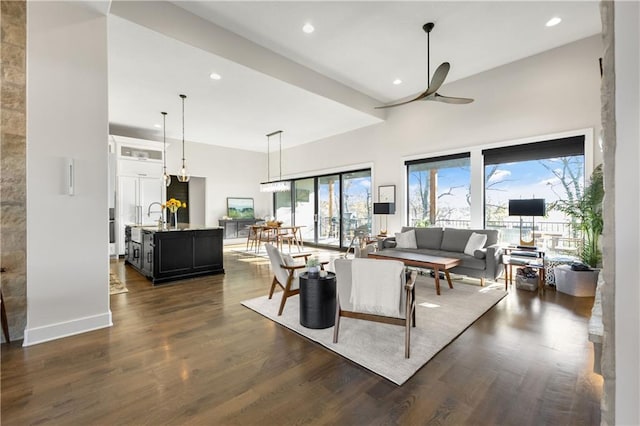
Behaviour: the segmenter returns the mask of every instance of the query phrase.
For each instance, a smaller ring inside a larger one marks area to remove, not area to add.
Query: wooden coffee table
[[[381,259],[389,259],[402,261],[405,265],[410,266],[433,269],[435,276],[435,282],[437,295],[440,295],[440,289],[439,272],[443,270],[450,288],[454,289],[452,283],[449,273],[449,269],[459,265],[462,260],[454,258],[447,258],[422,254],[411,252],[406,252],[395,250],[383,250],[372,253],[367,257]]]

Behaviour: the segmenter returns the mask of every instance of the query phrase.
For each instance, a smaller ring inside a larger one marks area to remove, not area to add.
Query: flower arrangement
[[[187,203],[185,202],[181,202],[181,201],[174,198],[170,198],[166,203],[162,205],[163,208],[167,208],[171,213],[176,213],[179,208],[181,207],[185,208],[187,207]]]

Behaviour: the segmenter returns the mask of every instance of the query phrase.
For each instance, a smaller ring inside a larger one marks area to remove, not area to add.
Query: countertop
[[[155,232],[165,232],[188,231],[213,230],[218,229],[224,229],[221,227],[215,227],[195,226],[191,226],[188,224],[178,224],[178,229],[176,229],[172,226],[167,226],[166,229],[162,229],[157,226],[148,226],[128,225],[129,227],[141,229],[142,231]]]

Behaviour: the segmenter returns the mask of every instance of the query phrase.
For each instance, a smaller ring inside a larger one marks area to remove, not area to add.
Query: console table
[[[249,227],[256,224],[260,219],[218,219],[219,225],[224,229],[223,234],[223,239],[247,238],[249,234]]]
[[[505,268],[505,291],[508,290],[508,286],[513,283],[513,266],[522,267],[527,267],[538,270],[538,293],[541,294],[544,292],[545,282],[545,252],[536,248],[520,247],[513,247],[511,246],[503,248],[504,252],[502,258],[502,262]]]

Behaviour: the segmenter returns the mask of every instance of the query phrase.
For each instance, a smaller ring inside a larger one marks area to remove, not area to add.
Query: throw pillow
[[[293,257],[291,255],[287,254],[282,254],[283,261],[285,266],[295,266],[295,261]]]
[[[417,247],[416,239],[415,230],[411,230],[406,232],[400,233],[395,233],[396,241],[396,248],[405,248],[416,249]]]
[[[470,256],[474,256],[474,251],[483,248],[487,240],[487,235],[483,234],[480,234],[473,232],[469,238],[465,247],[464,253]]]

